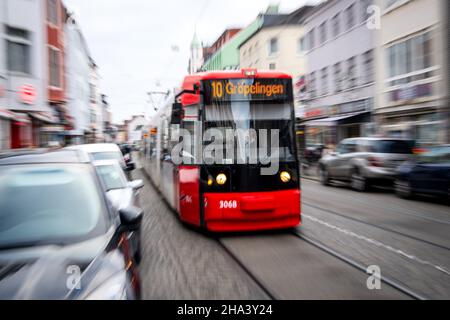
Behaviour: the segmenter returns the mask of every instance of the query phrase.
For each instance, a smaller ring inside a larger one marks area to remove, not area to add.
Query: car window
[[[122,189],[127,187],[126,179],[123,172],[119,167],[112,165],[100,165],[95,167],[106,189],[107,190]]]
[[[354,153],[359,151],[357,149],[358,145],[356,140],[352,140],[347,143],[347,153]]]
[[[92,153],[92,157],[95,161],[106,160],[116,160],[120,162],[118,163],[122,166],[124,161],[123,156],[121,152],[94,152],[96,153]]]
[[[105,220],[106,216],[101,193],[96,184],[94,176],[88,167],[80,165],[38,165],[0,167],[0,248],[26,243],[50,242],[70,242],[80,238],[89,238],[104,232]]]
[[[450,164],[450,147],[435,147],[424,153],[419,157],[419,162],[421,163],[438,164]]]
[[[407,141],[399,140],[377,140],[372,142],[372,152],[376,153],[397,154],[412,154],[413,150],[411,142]]]
[[[337,147],[336,152],[339,154],[344,154],[348,152],[347,146],[347,142],[349,141],[345,140],[340,143],[339,144]]]
[[[337,153],[341,154],[345,154],[355,152],[357,151],[357,144],[356,140],[345,140],[339,144],[337,149]]]

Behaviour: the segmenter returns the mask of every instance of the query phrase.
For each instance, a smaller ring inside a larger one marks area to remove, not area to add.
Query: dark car
[[[114,210],[102,189],[99,178],[85,153],[78,151],[63,150],[54,152],[23,155],[10,155],[0,159],[0,299],[92,299],[97,300],[120,299],[140,299],[140,284],[138,272],[130,248],[128,234],[140,229],[142,211],[134,207],[129,207],[118,210]]]
[[[425,152],[419,155],[415,160],[405,163],[397,169],[397,178],[395,181],[395,189],[398,196],[405,198],[409,198],[413,196],[417,193],[427,194],[450,198],[450,145],[432,147]]]

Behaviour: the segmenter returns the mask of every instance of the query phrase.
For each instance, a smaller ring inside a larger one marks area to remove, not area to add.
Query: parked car
[[[303,156],[305,160],[308,164],[312,164],[316,163],[321,159],[323,151],[326,147],[322,144],[310,144],[308,145],[307,145],[304,151],[304,155]]]
[[[115,210],[119,211],[122,209],[133,206],[139,207],[139,191],[144,185],[143,180],[136,180],[129,182],[119,164],[116,160],[103,160],[94,162],[94,166],[99,176],[107,196]],[[139,264],[142,256],[141,249],[141,232],[132,232],[129,234],[129,238],[131,245],[133,254],[135,261]]]
[[[100,143],[102,144],[89,144],[73,146],[66,148],[72,150],[79,150],[87,153],[91,156],[93,161],[104,160],[117,160],[122,168],[125,172],[129,172],[135,170],[135,164],[130,157],[130,161],[126,161],[122,152],[120,148],[115,144],[106,144]]]
[[[97,300],[120,299],[140,299],[140,284],[138,272],[129,248],[128,233],[139,231],[142,218],[142,210],[132,206],[114,210],[108,201],[94,168],[85,153],[74,150],[60,150],[60,151],[3,156],[0,161],[0,299],[90,299]]]
[[[326,155],[319,161],[319,174],[320,180],[323,185],[327,185],[333,180],[350,181],[352,188],[358,191],[365,191],[375,182],[391,182],[395,179],[396,173],[396,168],[404,162],[413,158],[413,152],[414,142],[409,140],[382,138],[353,138],[343,140],[338,146],[336,151]]]
[[[395,190],[397,195],[404,198],[411,198],[417,193],[427,194],[450,198],[450,145],[444,145],[430,148],[425,152],[418,155],[415,159],[400,166],[397,170],[397,177],[395,181]]]

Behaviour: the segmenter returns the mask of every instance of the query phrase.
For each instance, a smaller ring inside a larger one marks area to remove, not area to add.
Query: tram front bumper
[[[204,216],[206,227],[209,231],[220,232],[247,231],[264,230],[292,228],[298,226],[301,222],[301,209],[300,202],[301,194],[300,190],[283,190],[285,191],[263,192],[239,193],[204,193]]]

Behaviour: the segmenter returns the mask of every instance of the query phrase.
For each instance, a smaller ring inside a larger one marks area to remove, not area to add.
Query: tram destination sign
[[[204,90],[205,88],[205,99],[207,104],[213,102],[263,100],[287,100],[292,94],[292,83],[290,79],[221,79],[205,81]]]

